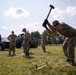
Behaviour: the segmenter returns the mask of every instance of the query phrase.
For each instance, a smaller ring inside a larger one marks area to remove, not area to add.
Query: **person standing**
[[[75,59],[74,61],[75,56],[75,52],[76,38],[76,29],[73,28],[67,24],[63,22],[64,23],[61,23],[57,20],[53,21],[52,24],[52,25],[49,23],[47,19],[45,19],[43,23],[43,27],[46,29],[49,34],[53,34],[53,33],[57,32],[64,36],[65,38],[63,45],[63,50],[64,54],[67,58],[66,62],[69,62],[72,66],[76,66]],[[47,25],[48,25],[48,26],[47,27]]]
[[[10,39],[9,50],[9,55],[11,55],[11,51],[13,51],[13,55],[15,55],[15,48],[16,44],[17,36],[18,35],[14,34],[14,31],[11,31],[12,35],[11,33],[8,37],[9,41]]]
[[[29,56],[30,52],[29,54],[30,47],[29,49],[30,45],[29,44],[30,40],[30,36],[29,32],[27,32],[26,28],[23,28],[22,32],[24,32],[23,43],[23,54],[24,52],[26,56]]]
[[[41,39],[42,44],[41,44],[43,52],[46,52],[46,36],[44,35],[42,35],[42,41]]]

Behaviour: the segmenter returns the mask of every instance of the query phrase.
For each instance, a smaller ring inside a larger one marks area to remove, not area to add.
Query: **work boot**
[[[76,66],[76,64],[74,60],[71,60],[70,63],[72,66]]]
[[[70,61],[69,57],[66,61],[66,62],[70,62]]]
[[[42,52],[47,52],[45,50]]]
[[[14,56],[17,54],[13,53]]]
[[[11,54],[11,52],[9,52],[9,57]]]
[[[26,52],[26,56],[29,56],[30,54],[27,50]]]

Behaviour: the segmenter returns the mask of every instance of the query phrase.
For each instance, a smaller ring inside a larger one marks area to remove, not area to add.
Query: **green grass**
[[[31,53],[30,57],[27,58],[23,55],[21,55],[22,51],[22,48],[18,49],[16,49],[16,56],[8,56],[8,50],[0,51],[0,75],[76,75],[76,67],[70,65],[69,63],[65,62],[66,58],[63,53],[62,46],[60,45],[56,46],[48,46],[46,47],[47,51],[46,53],[43,52],[40,46],[37,48],[31,48],[30,51],[30,55]],[[39,66],[38,67],[42,66],[46,64],[47,61],[48,63],[49,64],[45,67],[39,70],[34,70],[36,69],[35,65]],[[75,60],[76,62],[76,57]]]

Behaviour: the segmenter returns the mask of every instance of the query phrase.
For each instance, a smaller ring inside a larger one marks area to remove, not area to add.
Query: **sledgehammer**
[[[50,9],[46,18],[47,20],[49,16],[52,10],[52,9],[56,8],[52,5],[50,5]]]

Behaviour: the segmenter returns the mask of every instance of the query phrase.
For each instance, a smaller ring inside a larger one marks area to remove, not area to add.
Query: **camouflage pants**
[[[42,44],[42,48],[45,53],[46,51],[45,44]]]
[[[23,46],[23,54],[24,52],[27,57],[29,54],[29,43],[24,43]]]
[[[10,55],[12,50],[14,55],[15,53],[15,42],[10,42],[9,49],[9,53]]]
[[[73,37],[69,38],[65,38],[63,45],[63,47],[64,55],[71,60],[74,60],[75,56],[75,51],[76,39],[76,33]]]

